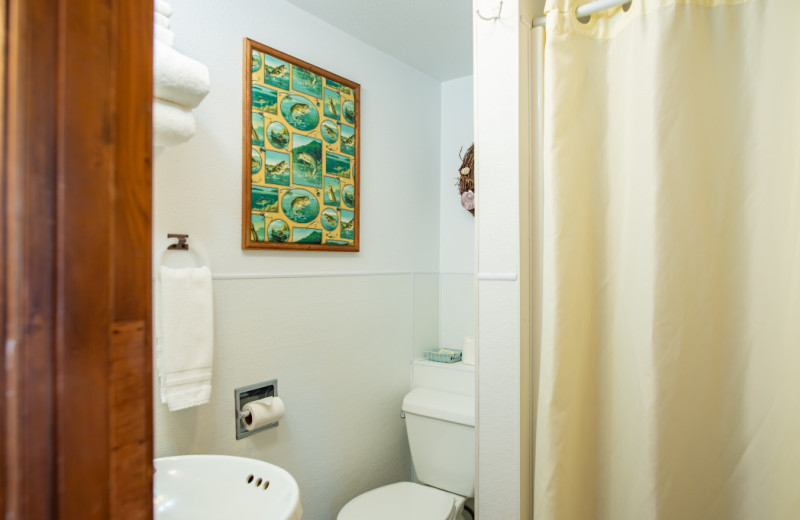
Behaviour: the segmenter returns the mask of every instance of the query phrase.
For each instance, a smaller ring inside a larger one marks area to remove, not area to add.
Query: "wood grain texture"
[[[61,518],[110,519],[109,493],[97,493],[108,486],[109,451],[101,448],[109,445],[108,401],[109,330],[112,314],[109,298],[112,293],[110,256],[112,227],[109,218],[112,212],[110,175],[113,171],[113,91],[110,87],[113,62],[111,55],[113,13],[108,4],[89,0],[60,0],[60,32],[65,43],[59,47],[59,85],[69,102],[58,106],[58,165],[57,238],[58,298],[56,352],[59,375],[56,388],[59,398],[59,408],[69,413],[59,415],[57,420],[58,484],[58,513]],[[92,437],[92,446],[83,440]],[[81,478],[83,486],[74,485]]]
[[[243,169],[242,182],[243,191],[242,198],[242,249],[271,250],[315,250],[333,252],[358,252],[360,248],[360,178],[362,174],[360,166],[360,157],[361,153],[360,136],[361,119],[360,114],[360,84],[248,38],[244,38],[243,47],[243,94],[242,171]],[[250,151],[251,147],[252,117],[252,87],[251,54],[254,49],[260,51],[334,81],[353,89],[355,109],[355,147],[353,175],[355,197],[354,216],[354,241],[352,245],[335,247],[322,244],[311,244],[268,242],[260,242],[251,240],[249,231],[251,220],[252,195],[251,186],[252,176],[250,167],[251,159]]]
[[[51,77],[57,65],[57,24],[44,2],[11,1],[6,3],[7,14],[5,77],[4,144],[3,182],[4,192],[5,351],[5,437],[6,473],[4,490],[6,518],[52,519],[55,509],[54,399],[51,382],[55,375],[52,347],[54,332],[54,270],[55,134],[56,92],[40,78]]]
[[[111,475],[110,490],[111,518],[118,520],[136,520],[149,518],[148,509],[140,507],[150,501],[152,484],[152,443],[148,442],[150,424],[143,415],[151,410],[143,405],[150,400],[150,385],[142,382],[143,367],[147,364],[147,352],[149,323],[144,320],[113,323],[112,330],[110,376],[110,389]]]
[[[0,282],[4,297],[1,306],[5,345],[0,373],[4,396],[0,402],[2,435],[0,507],[8,519],[152,518],[152,446],[150,332],[151,114],[152,88],[152,3],[117,0],[8,0],[3,4],[2,103],[0,133],[2,140],[2,250]]]
[[[151,518],[153,470],[152,411],[151,318],[151,259],[152,181],[151,177],[152,145],[152,3],[118,1],[114,19],[115,49],[115,160],[113,209],[111,217],[113,315],[111,347],[110,396],[110,495],[111,517],[120,520],[135,520]]]

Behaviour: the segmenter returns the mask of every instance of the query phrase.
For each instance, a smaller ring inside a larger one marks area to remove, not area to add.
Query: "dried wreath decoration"
[[[459,152],[459,158],[463,161],[459,170],[460,174],[456,186],[458,186],[461,197],[461,205],[474,216],[475,212],[474,193],[475,188],[474,179],[474,144],[468,148],[467,153],[462,156],[463,147]]]

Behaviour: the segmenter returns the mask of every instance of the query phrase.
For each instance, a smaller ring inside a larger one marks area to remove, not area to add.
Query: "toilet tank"
[[[465,395],[455,394],[427,388],[416,388],[405,396],[402,407],[405,414],[405,419],[412,459],[417,478],[422,483],[466,497],[474,497],[475,457],[474,428],[475,422],[474,397]]]

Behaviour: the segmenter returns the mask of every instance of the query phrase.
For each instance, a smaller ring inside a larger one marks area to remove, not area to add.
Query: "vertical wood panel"
[[[113,312],[112,367],[110,385],[112,408],[109,415],[111,422],[111,518],[122,520],[135,520],[151,518],[152,488],[152,374],[150,350],[151,276],[151,194],[152,126],[151,121],[152,99],[152,43],[153,20],[152,3],[117,0],[115,17],[116,79],[116,117],[115,140],[116,165],[112,244],[113,250]]]
[[[144,406],[151,386],[143,384],[141,368],[146,364],[148,325],[144,320],[115,323],[112,328],[112,336],[110,392],[111,470],[110,492],[111,518],[118,520],[135,520],[149,518],[149,508],[145,507],[151,502],[152,456],[148,441],[148,422],[143,420],[143,412],[150,407]]]
[[[6,133],[7,99],[6,95],[7,89],[8,3],[3,1],[0,5],[0,157],[7,158]],[[6,291],[6,223],[8,222],[6,181],[7,171],[4,158],[0,167],[0,213],[3,219],[3,223],[0,227],[0,329],[6,339],[6,303],[8,295]],[[6,398],[0,398],[0,449],[0,511],[5,512],[10,510],[8,498],[9,487],[7,454],[12,446],[8,444],[9,432],[7,425],[8,406]],[[0,348],[0,391],[8,395],[5,348]]]
[[[111,45],[112,12],[108,3],[88,0],[60,0],[58,7],[60,41],[58,74],[60,101],[58,115],[58,182],[57,225],[58,303],[56,351],[59,376],[58,383],[59,409],[67,412],[57,417],[59,466],[58,507],[61,518],[110,519],[109,496],[98,491],[108,487],[109,452],[108,393],[111,308],[111,261],[110,226],[114,129]],[[73,485],[82,480],[83,486]]]
[[[5,506],[16,518],[45,519],[53,517],[55,461],[53,445],[55,407],[53,397],[54,359],[52,351],[54,317],[53,300],[54,289],[53,244],[54,239],[55,131],[56,90],[41,78],[53,77],[56,66],[57,35],[55,19],[50,12],[49,1],[8,1],[6,5],[8,16],[7,34],[5,119],[3,178],[5,193],[4,203],[5,345],[4,371],[6,375],[5,448],[7,459]]]
[[[121,0],[4,0],[0,7],[0,68],[0,141],[3,150],[0,189],[3,221],[0,225],[0,320],[6,345],[0,351],[0,383],[4,392],[0,402],[0,507],[7,519],[147,519],[152,517],[152,449],[150,327],[150,295],[152,3]]]

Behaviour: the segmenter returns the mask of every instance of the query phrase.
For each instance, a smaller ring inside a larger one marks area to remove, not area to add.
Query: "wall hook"
[[[476,10],[476,12],[477,16],[484,20],[491,21],[499,19],[501,15],[503,5],[503,1],[501,0],[494,16],[489,16],[489,17],[482,15],[479,9]]]

